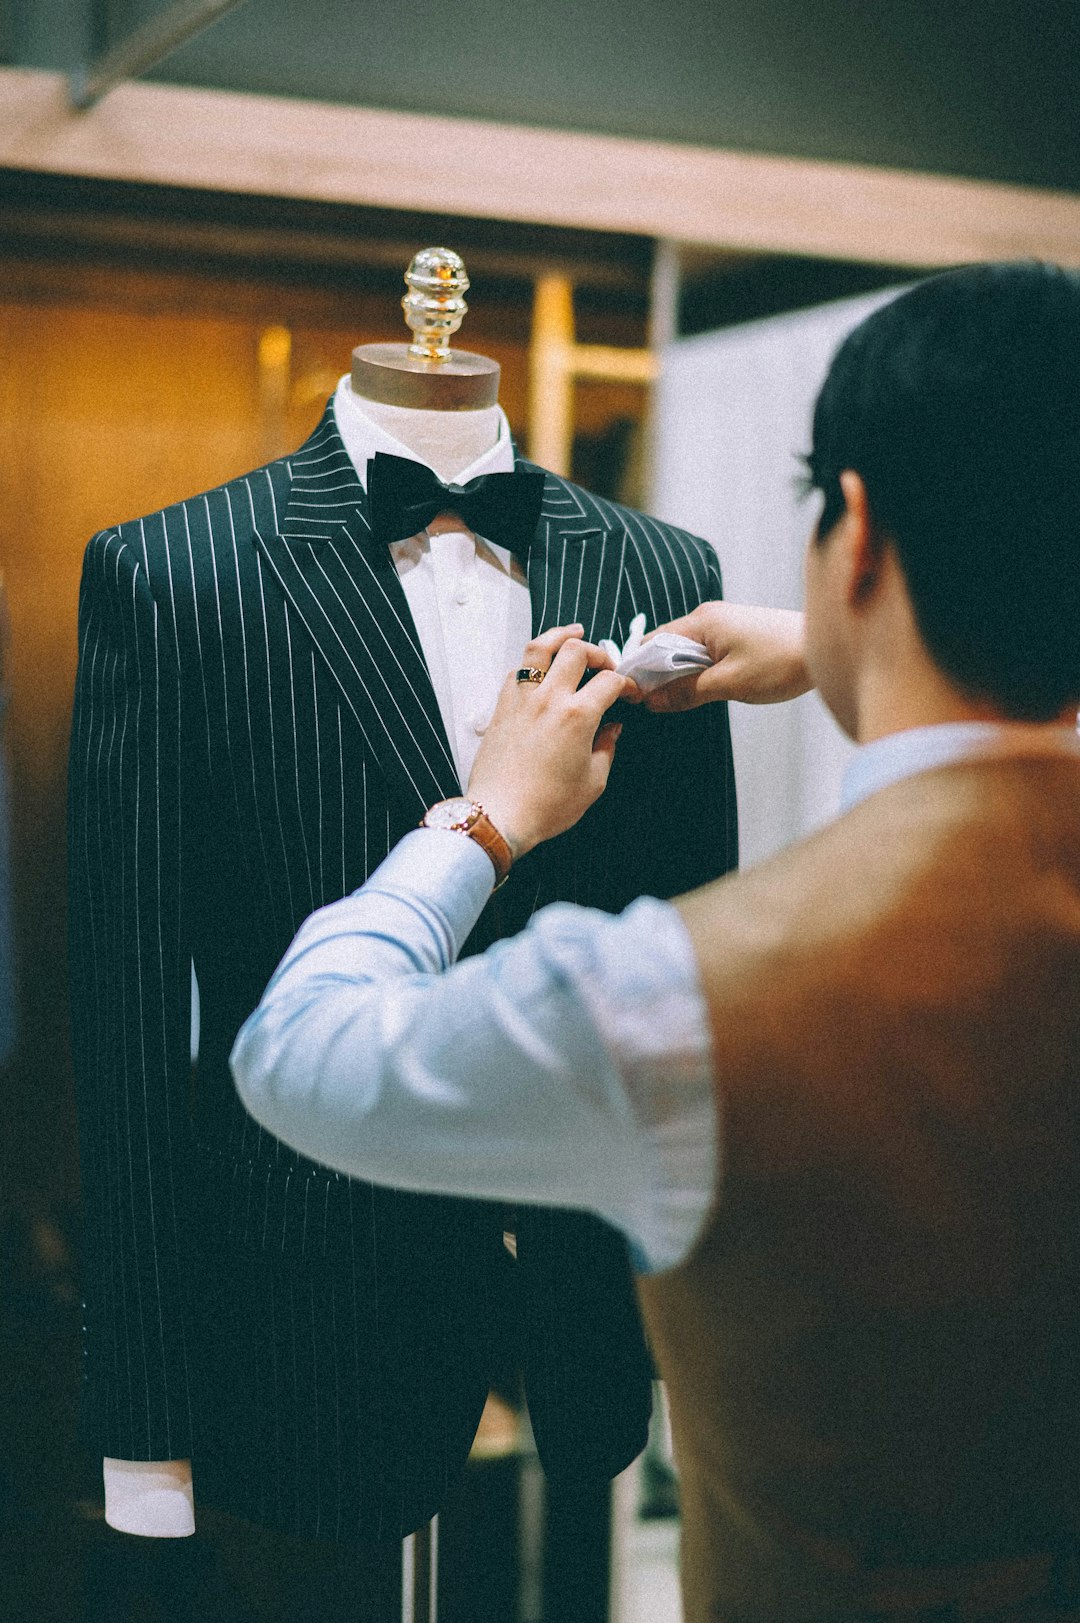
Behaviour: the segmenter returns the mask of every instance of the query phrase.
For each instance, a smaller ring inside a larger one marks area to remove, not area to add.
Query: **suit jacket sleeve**
[[[142,552],[114,533],[96,536],[87,550],[80,597],[79,656],[69,773],[70,954],[74,1052],[85,1223],[85,1418],[89,1445],[121,1459],[180,1459],[191,1453],[185,1326],[190,1138],[190,957],[181,910],[180,691],[170,615],[152,596]]]

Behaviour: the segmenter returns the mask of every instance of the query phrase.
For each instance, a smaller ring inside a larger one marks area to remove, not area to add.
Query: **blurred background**
[[[808,522],[792,495],[793,452],[804,449],[808,410],[833,344],[868,306],[928,270],[970,259],[1035,255],[1080,264],[1080,10],[1074,0],[620,0],[374,4],[353,0],[153,0],[0,0],[0,566],[3,572],[3,749],[0,778],[0,1619],[68,1622],[82,1616],[98,1573],[99,1464],[81,1456],[75,1432],[79,1284],[78,1197],[65,988],[64,799],[81,549],[93,531],[217,484],[301,443],[358,343],[401,338],[402,271],[418,247],[441,242],[463,254],[473,283],[461,343],[501,362],[501,400],[523,448],[595,490],[687,524],[717,544],[730,596],[797,604],[799,547]],[[576,1601],[560,1569],[522,1425],[495,1417],[462,1500],[440,1580],[442,1623],[676,1623],[677,1517],[661,1424],[649,1454],[596,1522]],[[743,856],[753,861],[826,813],[844,748],[809,701],[791,717],[738,719]]]

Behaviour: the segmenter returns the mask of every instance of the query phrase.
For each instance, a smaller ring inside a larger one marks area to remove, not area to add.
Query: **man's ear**
[[[848,564],[848,597],[852,606],[858,606],[872,596],[880,580],[883,557],[883,542],[873,517],[865,484],[861,476],[855,470],[847,469],[840,472],[839,481],[845,500],[846,509],[842,524]]]

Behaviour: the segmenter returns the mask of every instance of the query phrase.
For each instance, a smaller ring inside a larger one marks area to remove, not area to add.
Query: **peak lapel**
[[[547,472],[540,521],[528,562],[528,575],[533,608],[533,636],[556,625],[583,623],[587,641],[610,637],[623,645],[633,612],[623,600],[627,535],[586,493],[557,476]],[[533,465],[520,461],[519,466],[531,471]]]
[[[460,793],[456,770],[419,640],[389,550],[373,545],[366,514],[366,496],[335,426],[331,404],[311,439],[290,461],[291,484],[279,534],[254,536],[265,568],[334,678],[367,743],[399,797],[419,815],[433,801]]]

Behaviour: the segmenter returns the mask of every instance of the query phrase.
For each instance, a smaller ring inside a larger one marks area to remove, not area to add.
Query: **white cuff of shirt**
[[[418,896],[428,908],[437,909],[447,929],[445,967],[456,961],[466,940],[493,892],[496,876],[493,861],[475,840],[460,831],[418,828],[403,837],[361,888],[368,892],[381,889]]]
[[[103,1462],[106,1523],[117,1531],[146,1537],[163,1538],[188,1537],[195,1531],[192,1473],[189,1461],[124,1461],[106,1457]]]

